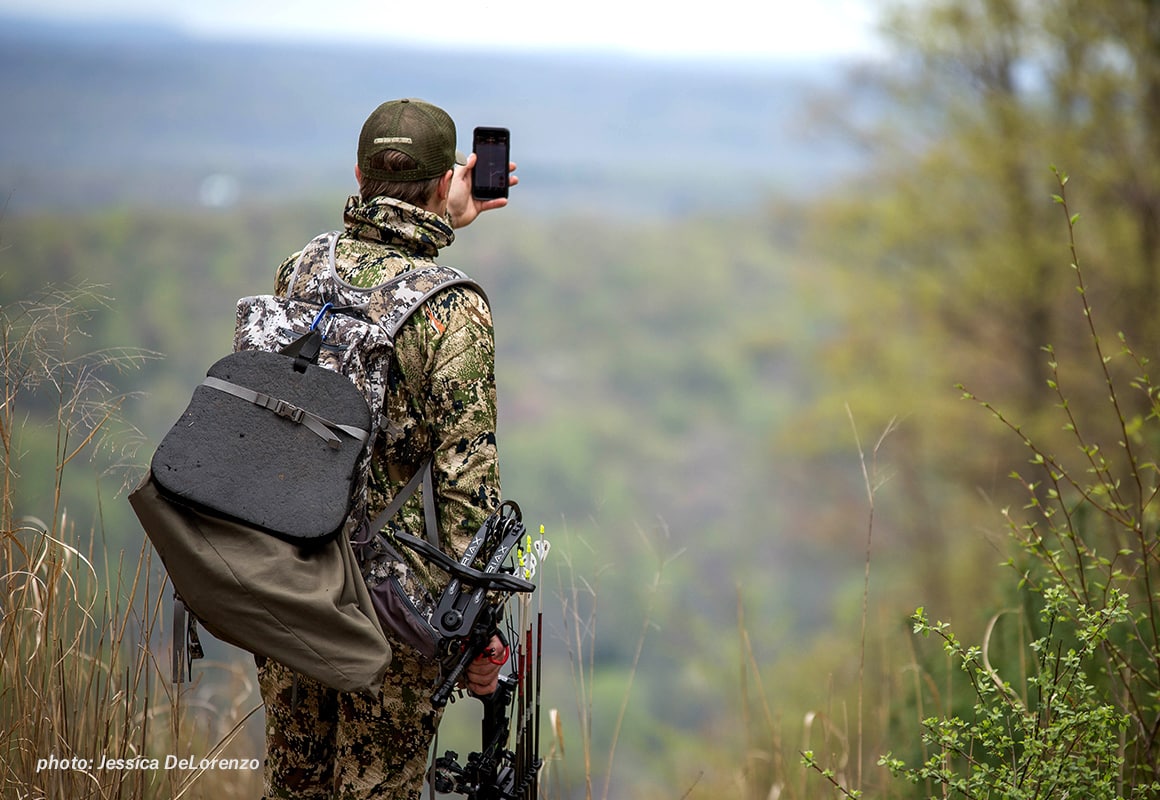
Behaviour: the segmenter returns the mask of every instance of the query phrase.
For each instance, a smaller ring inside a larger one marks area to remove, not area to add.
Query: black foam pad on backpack
[[[341,432],[335,447],[304,425],[269,409],[203,384],[196,388],[188,408],[159,445],[152,462],[152,472],[159,487],[172,498],[257,527],[293,542],[324,541],[339,532],[350,508],[352,484],[364,442]],[[206,375],[273,397],[329,421],[367,431],[372,417],[361,391],[344,375],[310,364],[304,372],[295,371],[293,357],[253,350],[234,353],[216,362]]]

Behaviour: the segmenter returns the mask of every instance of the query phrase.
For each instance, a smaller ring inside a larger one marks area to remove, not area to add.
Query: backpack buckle
[[[297,423],[301,423],[305,413],[303,409],[281,399],[276,399],[273,405],[270,409],[276,414]]]

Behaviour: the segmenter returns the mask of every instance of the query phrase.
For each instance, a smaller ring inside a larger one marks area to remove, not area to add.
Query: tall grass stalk
[[[593,698],[598,602],[597,586],[577,573],[570,555],[561,557],[562,567],[557,567],[561,592],[564,631],[580,729],[585,799],[591,800],[595,797],[593,740],[595,712]],[[654,626],[653,611],[665,568],[682,554],[683,549],[671,554],[662,554],[654,549],[658,563],[647,589],[647,597],[625,687],[621,695],[618,711],[610,732],[610,744],[604,768],[605,772],[599,797],[606,800],[611,796],[611,781],[620,735],[623,728],[648,631]],[[562,729],[553,722],[556,741],[563,744]],[[652,544],[645,533],[637,529],[646,545]],[[598,579],[602,571],[598,571],[594,578]]]
[[[740,645],[739,686],[742,723],[745,734],[745,756],[741,780],[743,796],[747,798],[782,797],[783,791],[788,791],[787,800],[793,798],[792,785],[787,782],[782,755],[782,745],[779,727],[763,682],[747,624],[741,589],[738,585],[736,592],[737,598],[737,621]],[[762,743],[754,742],[752,721],[750,717],[749,687],[752,682],[755,689],[768,742]],[[751,766],[758,758],[767,759],[771,762],[773,776],[767,789]]]
[[[259,792],[260,770],[202,770],[202,761],[224,754],[244,719],[238,690],[231,704],[203,708],[214,689],[205,684],[181,695],[170,690],[167,660],[155,654],[162,647],[163,607],[168,594],[144,541],[135,553],[96,552],[104,530],[80,534],[64,503],[66,481],[81,464],[90,464],[101,475],[131,463],[133,434],[120,415],[124,399],[105,376],[140,366],[147,354],[126,349],[72,355],[89,315],[82,306],[105,302],[94,290],[48,290],[40,297],[0,309],[0,441],[5,459],[0,484],[0,725],[0,797],[82,800],[89,798],[252,798]],[[54,449],[50,476],[21,474],[27,460],[26,441],[37,442],[37,426],[49,426]],[[47,515],[27,514],[17,493],[36,477],[51,488]],[[169,759],[193,758],[192,768],[165,764]],[[245,676],[233,674],[234,684],[246,684]]]
[[[584,794],[586,800],[593,799],[593,771],[592,734],[593,716],[592,677],[594,668],[597,603],[597,594],[595,586],[575,570],[571,554],[566,552],[556,564],[564,563],[557,567],[561,590],[564,643],[568,650],[568,661],[574,690],[583,768]],[[554,730],[559,730],[563,725],[554,725]]]
[[[896,420],[892,418],[874,446],[869,467],[852,412],[847,404],[846,408],[855,440],[868,503],[868,518],[867,522],[863,589],[861,603],[859,663],[857,697],[857,748],[855,788],[860,789],[863,785],[864,701],[866,644],[874,527],[875,495],[885,481],[878,474],[878,454],[885,440],[895,430]]]
[[[845,773],[848,766],[850,741],[842,732],[849,726],[836,726],[829,715],[810,711],[805,720],[805,739],[801,753],[803,765],[819,775],[843,796],[850,798],[862,797],[863,778],[866,659],[870,588],[875,512],[875,497],[887,479],[880,474],[878,456],[886,440],[897,428],[897,419],[891,419],[875,443],[868,461],[852,411],[847,404],[846,410],[852,429],[868,504],[863,583],[861,601],[858,673],[856,691],[854,774],[852,780]],[[843,752],[839,758],[826,763],[820,762],[811,748],[809,738],[815,721],[821,722],[827,743],[830,735],[834,735],[842,742]]]

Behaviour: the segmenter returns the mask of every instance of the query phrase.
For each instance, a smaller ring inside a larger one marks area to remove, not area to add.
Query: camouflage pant
[[[265,798],[304,800],[419,800],[423,790],[429,748],[441,715],[429,701],[438,666],[421,659],[402,644],[397,647],[380,696],[340,692],[324,686],[307,677],[299,676],[296,701],[294,695],[294,672],[273,661],[258,664],[258,678],[266,712]]]

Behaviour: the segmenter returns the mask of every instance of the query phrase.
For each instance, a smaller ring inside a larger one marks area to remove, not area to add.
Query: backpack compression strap
[[[368,431],[352,426],[337,423],[305,410],[286,401],[218,378],[208,376],[203,380],[202,385],[221,391],[251,403],[304,426],[326,441],[331,448],[339,448],[342,441],[335,431],[344,433],[364,444],[370,436]]]
[[[383,538],[380,532],[417,490],[421,484],[423,488],[424,517],[427,539],[433,547],[440,548],[437,519],[434,497],[433,458],[428,458],[416,471],[410,480],[398,493],[391,502],[370,524],[370,533],[372,538]]]
[[[215,377],[207,376],[201,384],[221,391],[271,411],[298,424],[302,424],[321,438],[333,449],[340,448],[341,440],[337,433],[344,433],[364,444],[369,440],[369,432],[360,428],[337,423],[301,408],[282,399]],[[317,363],[322,341],[321,335],[313,325],[308,332],[289,344],[279,352],[283,355],[294,357],[294,370],[304,374],[308,366]]]
[[[179,686],[184,683],[186,677],[192,677],[192,661],[203,658],[204,654],[197,630],[197,618],[190,612],[183,599],[174,590],[173,599],[172,677],[172,681]]]

